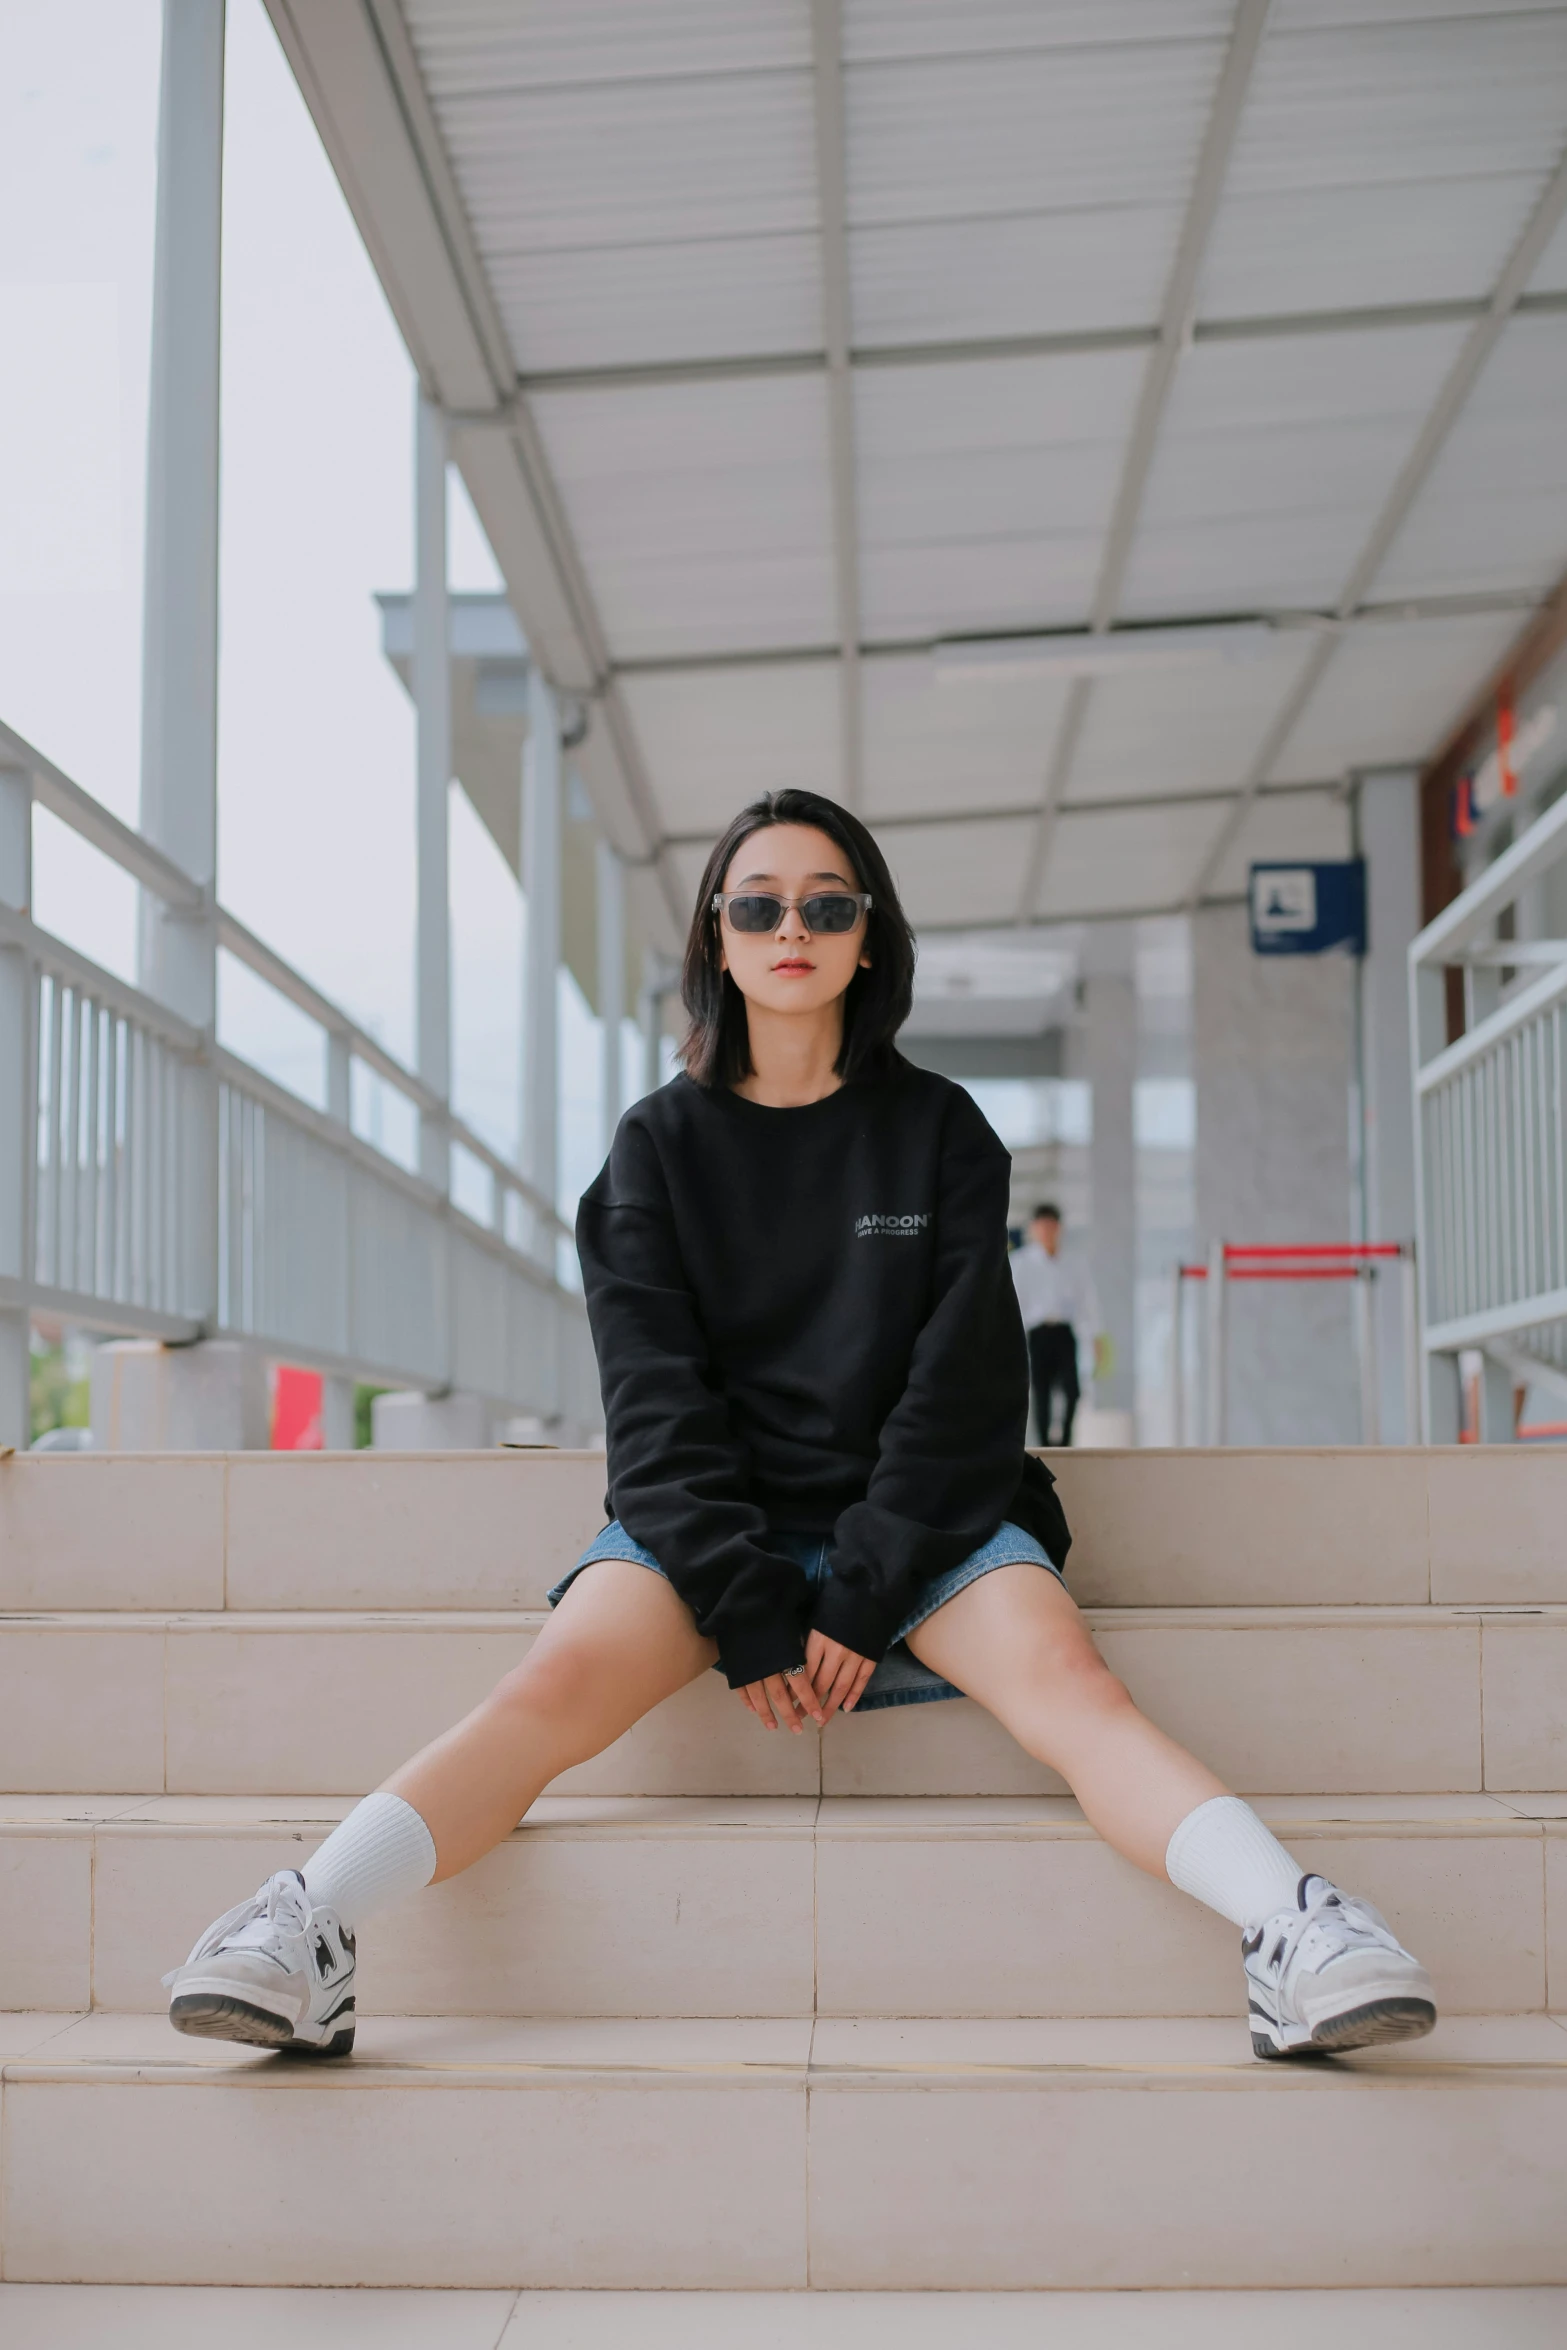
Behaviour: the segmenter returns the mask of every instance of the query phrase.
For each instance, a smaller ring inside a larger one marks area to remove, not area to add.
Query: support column
[[[1420,925],[1420,824],[1418,772],[1409,768],[1368,774],[1360,781],[1356,801],[1358,842],[1367,867],[1368,947],[1359,971],[1362,1237],[1370,1242],[1407,1242],[1415,1233],[1415,1150],[1407,950]],[[1407,1393],[1402,1298],[1395,1269],[1377,1276],[1372,1299],[1378,1379],[1376,1422],[1383,1443],[1419,1442],[1419,1395]]]
[[[200,884],[204,902],[195,910],[173,909],[142,893],[137,962],[141,985],[210,1037],[216,1029],[216,941],[219,396],[224,0],[164,0],[147,476],[140,830]],[[185,1250],[182,1308],[209,1327],[217,1312],[217,1137],[215,1085],[209,1066],[185,1073],[182,1227]]]
[[[644,955],[643,981],[639,996],[639,1016],[642,1033],[643,1057],[643,1095],[651,1094],[663,1083],[662,1063],[663,1011],[665,998],[676,984],[676,976],[671,967],[657,950],[648,947]]]
[[[417,396],[415,435],[415,569],[412,676],[416,718],[416,1071],[443,1104],[449,1103],[451,1083],[451,1019],[448,798],[452,765],[447,540],[447,425],[442,411],[421,392]],[[445,1117],[426,1111],[420,1121],[420,1174],[446,1196],[450,1186],[450,1157]]]
[[[523,756],[522,864],[526,906],[525,994],[522,1025],[521,1124],[523,1173],[553,1203],[558,1199],[558,1042],[557,985],[561,932],[561,762],[558,709],[553,688],[535,664],[528,673],[528,733]],[[554,1265],[553,1242],[538,1252]]]
[[[342,1451],[355,1449],[354,1381],[349,1377],[327,1374],[323,1381],[322,1412],[322,1442],[324,1451]],[[351,1050],[347,1034],[331,1030],[326,1037],[326,1108],[328,1117],[346,1130],[351,1128]],[[337,1343],[344,1353],[352,1348],[353,1292],[352,1172],[345,1172],[339,1245],[342,1316]]]
[[[625,999],[625,907],[624,866],[613,846],[602,838],[596,846],[596,907],[598,1006],[602,1025],[601,1142],[606,1158],[612,1146],[622,1107],[621,1058],[621,1028]]]
[[[1137,1046],[1137,1006],[1134,980],[1126,970],[1091,973],[1086,979],[1083,1066],[1092,1086],[1091,1200],[1092,1212],[1091,1260],[1104,1328],[1115,1353],[1111,1376],[1096,1383],[1093,1401],[1097,1409],[1132,1414],[1135,1392],[1134,1322],[1137,1237],[1133,1093]],[[1115,1436],[1114,1441],[1132,1441],[1129,1429]]]
[[[1196,1081],[1196,1223],[1204,1250],[1215,1241],[1287,1244],[1346,1240],[1350,1218],[1349,1096],[1352,1067],[1352,971],[1346,957],[1258,957],[1251,952],[1245,908],[1209,905],[1193,916],[1193,1069]],[[1232,1283],[1229,1299],[1229,1441],[1239,1445],[1356,1443],[1360,1434],[1348,1282]]]
[[[25,949],[0,941],[0,1279],[27,1285],[33,1273],[33,1183],[36,1124],[33,1091],[36,1063],[34,975]],[[26,772],[0,767],[0,907],[27,916],[31,903],[31,785]],[[0,1445],[25,1449],[31,1438],[30,1379],[30,1321],[26,1306],[0,1300]]]

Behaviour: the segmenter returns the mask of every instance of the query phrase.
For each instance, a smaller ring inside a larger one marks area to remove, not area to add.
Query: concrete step
[[[368,2018],[354,2060],[325,2069],[180,2040],[156,2017],[9,2019],[0,2095],[6,2149],[3,2272],[9,2281],[715,2290],[974,2291],[1567,2284],[1560,2184],[1567,2165],[1567,2022],[1545,2016],[1446,2020],[1430,2041],[1310,2068],[1256,2064],[1241,2020],[581,2022]]]
[[[534,1607],[603,1523],[604,1457],[597,1453],[21,1456],[0,1465],[0,1608],[289,1610],[433,1607],[486,1611]],[[1075,1593],[1089,1605],[1442,1604],[1567,1604],[1567,1456],[1547,1449],[1491,1448],[1049,1453],[1076,1538],[1068,1566]]]
[[[542,1619],[524,1614],[83,1614],[0,1618],[0,1787],[21,1792],[362,1793],[477,1701],[523,1653]],[[1390,1609],[1309,1608],[1092,1611],[1104,1655],[1156,1720],[1242,1790],[1296,1793],[1461,1792],[1567,1788],[1567,1607],[1494,1612],[1426,1606]],[[1065,1791],[976,1706],[964,1700],[887,1709],[796,1737],[762,1731],[715,1672],[667,1703],[596,1760],[562,1777],[558,1792],[601,1794],[1017,1794]]]
[[[1567,2288],[1543,2287],[1246,2292],[958,2293],[493,2292],[0,2284],[0,2340],[18,2350],[213,2350],[275,2350],[285,2340],[309,2350],[845,2350],[950,2350],[955,2341],[976,2350],[1256,2350],[1315,2350],[1335,2338],[1402,2350],[1557,2350],[1567,2337]]]
[[[510,1840],[472,1870],[364,1929],[358,1983],[360,2012],[530,2016],[961,2015],[983,2016],[1236,2015],[1242,2003],[1236,1936],[1227,1924],[1116,1857],[1067,1799],[597,1799],[544,1797]],[[74,1805],[69,1798],[0,1798],[0,2008],[60,2005],[161,2013],[161,1973],[181,1960],[208,1923],[280,1866],[300,1866],[347,1801],[173,1797]],[[1384,1909],[1431,1970],[1444,2014],[1544,2011],[1549,1981],[1567,1985],[1567,1797],[1272,1798],[1264,1813],[1306,1866],[1356,1889]]]

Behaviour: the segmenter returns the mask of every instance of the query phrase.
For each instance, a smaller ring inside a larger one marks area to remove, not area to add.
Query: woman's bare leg
[[[383,1784],[420,1814],[436,1847],[436,1882],[465,1870],[508,1835],[543,1788],[564,1770],[601,1752],[647,1712],[712,1666],[716,1645],[698,1633],[689,1610],[663,1577],[629,1561],[602,1560],[582,1570],[538,1636],[526,1657],[473,1712],[422,1750]]]
[[[1146,1719],[1101,1658],[1081,1613],[1054,1575],[1033,1565],[1017,1564],[990,1571],[953,1598],[910,1635],[908,1645],[920,1661],[988,1708],[1028,1752],[1066,1778],[1090,1822],[1114,1849],[1152,1875],[1164,1877],[1167,1850],[1176,1827],[1199,1806],[1228,1792],[1215,1775]]]

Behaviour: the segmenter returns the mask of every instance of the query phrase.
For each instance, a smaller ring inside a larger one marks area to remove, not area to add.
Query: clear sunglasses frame
[[[871,893],[836,890],[816,891],[802,899],[784,898],[777,893],[748,890],[729,893],[717,891],[711,900],[711,912],[721,919],[736,902],[764,903],[777,910],[768,921],[754,928],[738,924],[729,913],[730,927],[740,935],[765,935],[776,930],[788,909],[797,912],[809,935],[848,935],[871,910],[873,902]],[[854,919],[840,928],[812,922],[809,909],[830,904],[840,905],[850,903],[856,909]]]

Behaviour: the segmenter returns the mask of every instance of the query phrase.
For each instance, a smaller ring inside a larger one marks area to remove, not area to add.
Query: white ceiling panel
[[[1112,203],[1180,205],[1187,192],[1224,55],[1223,41],[1205,40],[1149,46],[1065,48],[848,66],[845,74],[848,214],[850,225],[1014,214]]]
[[[1038,914],[1044,919],[1067,920],[1115,912],[1156,910],[1176,905],[1190,886],[1224,819],[1223,803],[1144,810],[1063,812],[1054,826]]]
[[[1209,885],[1210,895],[1231,896],[1246,892],[1251,862],[1280,859],[1331,860],[1347,857],[1352,848],[1348,805],[1339,795],[1326,793],[1262,793],[1254,800]]]
[[[1267,730],[1316,640],[1312,631],[1291,631],[1256,657],[1096,678],[1067,782],[1070,805],[1143,795],[1231,789],[1243,783]]]
[[[870,640],[1054,624],[1082,617],[1088,607],[1145,357],[1137,351],[863,371],[855,382],[863,627]]]
[[[1095,531],[1029,539],[970,541],[864,550],[860,565],[861,611],[867,636],[886,643],[929,641],[950,634],[1001,632],[1074,625],[1088,613],[1100,564],[1103,533]]]
[[[1122,602],[1126,616],[1307,606],[1334,602],[1459,347],[1464,329],[1455,325],[1293,336],[1260,342],[1200,345],[1179,373],[1149,481]]]
[[[1326,23],[1309,10],[1295,31],[1276,21],[1265,34],[1226,185],[1231,200],[1281,190],[1492,174],[1539,173],[1542,183],[1560,153],[1567,102],[1567,13],[1559,11],[1482,12],[1434,19],[1428,10],[1406,21],[1345,21],[1347,12],[1337,8]]]
[[[844,53],[849,62],[972,54],[1039,51],[1053,48],[1227,37],[1233,23],[1233,0],[844,0]]]
[[[852,229],[848,236],[853,340],[858,349],[982,338],[1146,326],[1157,318],[1180,226],[1179,207],[1163,204],[1107,207],[1013,218],[899,223]]]
[[[1455,175],[1443,179],[1276,191],[1235,196],[1221,205],[1200,286],[1200,313],[1209,320],[1344,310],[1417,302],[1480,298],[1487,294],[1540,193],[1540,175],[1504,174],[1477,179]]]
[[[1378,597],[1550,585],[1559,574],[1567,544],[1567,316],[1517,317],[1509,324],[1440,455],[1375,584]]]
[[[841,797],[842,784],[837,662],[771,664],[625,676],[622,688],[666,833],[716,833],[741,806],[762,793],[797,785]]]
[[[541,89],[601,82],[697,75],[715,77],[811,64],[809,0],[749,0],[741,10],[722,0],[589,0],[438,0],[401,0],[428,89],[437,100],[503,87]]]
[[[1035,819],[1021,816],[983,824],[943,823],[889,828],[878,833],[910,921],[918,929],[1004,921],[1015,915],[1018,881],[1035,835]]]
[[[980,681],[939,680],[933,663],[921,655],[875,657],[862,664],[864,807],[868,817],[1035,806],[1041,793],[1050,750],[1069,689],[1063,678],[1000,675]]]
[[[1519,632],[1522,617],[1517,612],[1467,618],[1364,622],[1344,635],[1309,703],[1276,761],[1271,781],[1303,781],[1342,776],[1352,768],[1423,761],[1437,749],[1475,689]]]
[[[817,377],[541,392],[534,409],[572,527],[595,588],[612,649],[622,659],[835,642],[834,590],[823,384]]]
[[[485,259],[506,253],[719,236],[780,234],[813,228],[817,215],[811,78],[806,73],[594,86],[539,93],[501,91],[448,100],[439,113],[463,201]]]
[[[508,254],[492,262],[489,275],[517,364],[522,373],[813,352],[820,349],[822,312],[818,239],[804,235]]]

